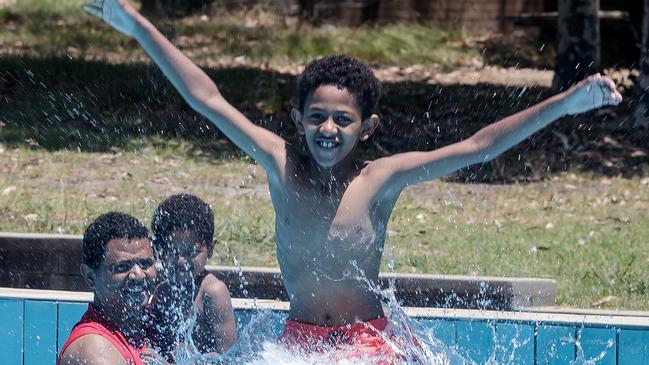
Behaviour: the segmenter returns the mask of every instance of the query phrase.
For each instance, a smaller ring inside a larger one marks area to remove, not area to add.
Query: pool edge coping
[[[526,308],[515,311],[505,311],[460,309],[404,307],[404,312],[411,317],[447,320],[498,321],[505,322],[524,322],[553,325],[559,325],[567,323],[578,323],[609,327],[626,327],[649,328],[649,312],[631,311],[618,311],[569,308],[548,307],[544,308]],[[64,301],[88,303],[93,300],[93,294],[89,292],[77,292],[50,290],[0,288],[0,299],[13,299],[55,301]],[[264,309],[282,311],[287,311],[289,307],[288,302],[265,299],[250,299],[232,298],[233,308],[243,310]]]

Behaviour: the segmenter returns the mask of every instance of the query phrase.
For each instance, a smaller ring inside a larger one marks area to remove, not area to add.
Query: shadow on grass
[[[59,58],[3,57],[0,61],[0,141],[8,147],[30,147],[52,151],[70,149],[92,152],[131,149],[147,144],[164,144],[179,138],[188,141],[190,147],[212,155],[217,159],[240,153],[211,124],[190,109],[157,69],[147,64],[114,65],[101,62]],[[360,145],[359,154],[364,158],[373,158],[410,150],[431,150],[466,138],[482,127],[550,96],[550,91],[540,87],[511,87],[487,84],[469,85],[439,85],[422,82],[385,82],[379,111],[383,122],[369,142]],[[596,112],[575,118],[567,118],[538,133],[494,161],[464,170],[452,177],[460,181],[502,182],[538,180],[553,172],[579,170],[605,175],[635,176],[644,174],[649,163],[646,130],[631,130],[628,116],[629,104],[620,107]],[[256,123],[276,132],[293,143],[304,145],[288,116],[294,103],[295,76],[264,70],[238,67],[207,70],[228,100]]]

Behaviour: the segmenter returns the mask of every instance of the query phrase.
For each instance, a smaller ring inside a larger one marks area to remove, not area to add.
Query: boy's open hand
[[[98,17],[117,30],[122,33],[129,36],[133,36],[136,28],[136,24],[135,17],[138,13],[136,9],[126,0],[92,0],[83,6],[83,9],[90,14]]]
[[[613,105],[618,105],[622,100],[622,96],[616,89],[614,82],[610,78],[598,74],[592,75],[581,81],[571,88],[566,91],[566,114],[575,115],[604,106]]]

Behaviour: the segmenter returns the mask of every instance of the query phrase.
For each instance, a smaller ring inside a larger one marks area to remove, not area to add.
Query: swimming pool
[[[649,312],[613,312],[570,310],[540,310],[533,312],[510,312],[420,308],[406,308],[406,313],[417,318],[421,325],[432,330],[436,337],[445,344],[456,349],[459,354],[481,365],[490,361],[500,364],[569,364],[577,359],[588,360],[597,364],[649,364]],[[0,358],[4,365],[31,365],[54,364],[57,355],[72,327],[82,315],[92,297],[91,293],[20,289],[0,289]],[[285,302],[233,299],[238,325],[242,328],[256,312],[257,307],[284,313],[288,306]],[[278,320],[277,327],[283,324]]]

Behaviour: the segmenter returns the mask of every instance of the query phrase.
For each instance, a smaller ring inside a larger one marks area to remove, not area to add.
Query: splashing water
[[[221,362],[230,364],[253,365],[278,364],[300,365],[321,364],[360,365],[385,364],[385,359],[379,357],[359,359],[343,358],[341,354],[353,352],[353,347],[342,345],[322,345],[315,351],[305,351],[301,349],[290,349],[278,342],[281,332],[281,326],[285,320],[285,314],[269,311],[260,311],[253,316],[248,324],[240,333],[236,344],[227,352],[221,356],[208,360],[217,363]],[[444,345],[434,337],[432,331],[423,327],[413,319],[409,318],[398,304],[392,290],[385,290],[386,297],[390,300],[385,304],[390,313],[389,323],[385,331],[380,335],[390,348],[403,359],[403,364],[448,365],[471,364],[452,349]]]
[[[184,338],[173,354],[176,363],[184,365],[209,364],[225,364],[248,365],[279,364],[297,365],[320,364],[360,365],[386,364],[385,359],[379,356],[362,358],[346,358],[344,354],[352,353],[354,349],[350,345],[324,344],[316,350],[305,351],[300,348],[289,348],[278,341],[285,321],[285,313],[263,310],[255,311],[248,323],[239,333],[237,341],[233,347],[220,356],[203,355],[198,352],[193,342],[191,334],[196,321],[197,314],[195,307],[188,318],[178,325],[177,339]],[[445,345],[435,337],[432,330],[421,325],[415,319],[408,317],[397,301],[393,287],[381,291],[369,282],[360,270],[358,279],[365,281],[384,301],[384,305],[389,318],[389,323],[385,330],[379,334],[391,350],[403,361],[399,364],[445,365],[475,364],[461,357],[455,350]],[[146,365],[159,365],[154,362]]]
[[[615,347],[615,340],[611,339],[607,341],[603,350],[598,354],[592,358],[586,358],[584,349],[580,338],[584,329],[583,327],[578,330],[578,334],[577,339],[567,338],[569,339],[562,339],[566,342],[570,343],[574,343],[576,347],[576,356],[575,360],[570,363],[570,365],[595,365],[603,361],[606,356],[611,348]]]
[[[277,364],[296,365],[326,364],[353,365],[366,365],[385,364],[385,359],[380,357],[354,358],[345,358],[343,354],[353,352],[352,346],[338,345],[323,345],[315,351],[305,351],[301,349],[289,348],[279,342],[286,317],[285,313],[259,309],[251,314],[243,313],[237,315],[251,315],[246,326],[239,331],[239,336],[234,346],[225,353],[219,356],[201,355],[196,349],[190,335],[196,319],[196,312],[192,310],[192,316],[180,326],[187,340],[173,353],[177,364],[186,365],[211,364],[255,365]],[[416,319],[408,316],[399,304],[393,287],[379,291],[390,321],[386,329],[380,336],[403,361],[398,364],[411,365],[473,365],[478,363],[465,358],[452,346],[446,345],[435,336],[435,328],[426,327]],[[507,343],[498,343],[494,330],[494,348],[485,364],[490,365],[510,364],[515,363],[514,353],[517,349],[529,344],[534,339],[525,337],[523,333],[519,333]],[[569,365],[595,365],[603,360],[615,342],[609,341],[603,351],[593,358],[586,358],[582,345],[578,338],[561,338],[561,344],[573,343],[576,347],[577,357]],[[509,355],[496,360],[496,355],[498,351]]]
[[[353,365],[380,365],[391,364],[382,357],[348,358],[345,354],[354,353],[352,345],[324,344],[308,351],[301,348],[289,348],[279,341],[286,318],[285,313],[268,310],[257,310],[253,312],[240,312],[236,315],[240,317],[250,316],[245,327],[239,330],[237,342],[225,353],[217,356],[200,354],[193,342],[192,335],[198,313],[194,306],[187,319],[178,324],[177,341],[180,344],[173,353],[176,364],[185,365],[213,364],[254,365],[278,364],[297,365],[326,364]],[[446,345],[435,336],[436,328],[432,328],[407,315],[395,296],[395,282],[391,280],[387,289],[380,289],[377,284],[370,281],[362,270],[355,262],[351,262],[351,273],[359,282],[363,282],[377,295],[382,299],[389,322],[385,330],[379,334],[391,350],[402,360],[398,364],[411,365],[473,365],[477,362],[465,358],[452,346]],[[535,340],[517,330],[516,335],[506,343],[500,343],[494,330],[492,333],[494,345],[485,364],[489,365],[512,364],[516,362],[515,351]],[[596,365],[603,360],[614,345],[614,341],[609,341],[601,353],[592,358],[586,358],[580,339],[580,330],[577,337],[561,338],[561,344],[574,344],[577,356],[569,365]],[[155,362],[146,365],[163,365]],[[502,356],[495,356],[499,352],[506,355]]]

